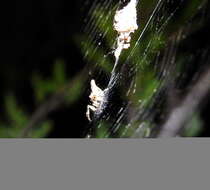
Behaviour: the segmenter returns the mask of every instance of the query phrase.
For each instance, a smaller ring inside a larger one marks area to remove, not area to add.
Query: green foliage
[[[153,70],[145,70],[139,74],[136,78],[136,80],[135,93],[132,93],[130,97],[130,98],[134,104],[139,105],[139,103],[145,102],[144,103],[145,107],[150,101],[150,97],[151,99],[154,93],[155,94],[160,84],[160,81],[157,80],[155,76],[154,72],[151,71]]]
[[[134,121],[136,122],[132,122],[123,128],[123,126],[121,129],[119,133],[119,136],[125,138],[125,137],[128,138],[132,137],[133,138],[146,138],[150,136],[151,132],[151,130],[153,127],[152,123],[151,123],[148,121],[138,122],[140,121]],[[134,134],[136,133],[137,135]]]
[[[197,113],[195,113],[191,119],[185,126],[183,133],[183,136],[188,137],[194,137],[196,136],[202,131],[203,127],[203,123],[201,119],[199,114]]]
[[[113,19],[115,12],[116,11],[111,11],[99,8],[96,8],[93,12],[91,16],[94,21],[95,21],[95,26],[103,36],[104,35],[107,46],[112,47],[115,39],[116,33],[113,29]],[[111,10],[116,10],[117,7],[116,6]]]
[[[39,104],[45,100],[48,96],[54,93],[60,88],[66,84],[67,80],[66,74],[65,71],[65,63],[63,60],[57,59],[59,60],[56,60],[53,68],[52,77],[48,79],[43,79],[41,76],[36,73],[32,76],[32,84],[34,87],[34,91],[36,102]]]
[[[171,19],[175,13],[181,6],[169,11],[166,6],[160,13],[160,18],[152,20],[147,29],[144,31],[147,22],[158,1],[146,0],[142,0],[138,8],[142,8],[138,12],[140,25],[139,30],[132,34],[132,41],[131,48],[123,51],[120,59],[124,62],[129,59],[129,63],[133,65],[137,70],[135,81],[135,85],[131,91],[136,93],[130,93],[128,97],[127,94],[124,98],[132,102],[133,105],[137,107],[142,106],[145,110],[152,102],[152,98],[164,83],[165,82],[157,78],[153,64],[158,53],[167,49],[167,44],[173,41],[174,37],[179,35],[180,30],[181,29],[185,29],[187,23],[198,11],[205,1],[205,0],[200,1],[194,0],[186,3],[182,11],[175,19]],[[109,74],[113,66],[113,61],[106,57],[104,58],[105,53],[102,47],[95,43],[94,38],[88,38],[85,36],[80,36],[78,42],[82,40],[83,44],[82,51],[86,60],[94,66],[98,65]],[[113,29],[113,15],[109,14],[115,11],[106,12],[100,8],[95,10],[94,10],[91,18],[95,28],[104,38],[108,47],[112,48],[113,44],[113,39],[116,40],[116,34]],[[147,137],[150,135],[153,124],[149,121],[134,121],[129,124],[133,126],[120,125],[118,132],[120,137],[131,137],[135,130],[139,130],[139,137]],[[195,136],[201,128],[201,119],[195,116],[190,123],[191,127],[187,127],[185,135],[188,136]],[[101,126],[96,129],[96,138],[104,138],[111,131],[107,130],[112,128],[111,124],[102,122],[98,125]],[[188,57],[184,58],[184,55],[181,55],[182,59],[182,63],[178,62],[176,65],[177,73],[182,72],[183,68],[183,60],[190,58]],[[138,38],[143,30],[144,33],[139,42]],[[97,36],[97,32],[91,34]],[[172,70],[171,74],[171,78],[174,74]],[[182,39],[180,35],[178,40]],[[166,54],[166,59],[169,59]],[[156,18],[157,14],[153,16]],[[175,47],[177,44],[173,43]],[[116,6],[112,9],[115,10]]]
[[[67,93],[65,100],[66,98],[66,103],[68,104],[72,104],[77,101],[80,97],[84,90],[83,83],[84,85],[83,80],[83,76],[82,78],[80,77],[75,81],[73,82],[75,83],[71,83],[71,86],[68,90],[67,88],[67,92],[68,94]]]
[[[5,97],[5,107],[7,115],[9,119],[9,122],[17,128],[18,128],[25,125],[27,121],[28,117],[26,113],[24,112],[22,108],[18,106],[16,98],[12,95],[9,95]]]
[[[53,124],[51,121],[44,121],[39,127],[32,130],[29,135],[31,138],[41,138],[46,137],[47,134],[51,131]]]
[[[110,136],[106,136],[109,134],[108,131],[109,124],[105,122],[104,122],[100,123],[101,124],[97,127],[96,131],[96,135],[95,138],[106,138]]]
[[[18,100],[16,99],[14,95],[7,95],[5,98],[5,109],[7,120],[7,122],[0,121],[0,138],[14,138],[21,137],[24,130],[30,120],[30,114],[26,111],[18,104]],[[67,79],[65,71],[65,64],[63,60],[58,59],[55,62],[52,73],[52,77],[49,79],[43,79],[39,74],[35,73],[32,78],[32,84],[34,88],[35,100],[37,104],[41,104],[44,100],[45,101],[47,97],[53,94],[57,91],[63,86],[67,83]],[[54,124],[50,121],[45,120],[40,124],[32,129],[31,130],[27,136],[27,137],[34,138],[41,138],[46,137],[46,136],[51,130]],[[77,90],[77,94],[78,96],[78,92]],[[76,99],[75,97],[74,100]]]
[[[112,64],[110,59],[109,58],[104,56],[105,54],[104,50],[100,48],[97,48],[97,45],[92,42],[93,43],[90,43],[91,39],[88,37],[84,35],[85,36],[75,36],[74,41],[75,39],[75,43],[85,57],[86,61],[92,65],[96,65],[95,64],[101,68],[103,70],[108,73],[111,71],[113,64]],[[81,47],[81,41],[83,45]]]
[[[30,118],[29,118],[28,114],[24,109],[19,106],[15,97],[16,96],[10,95],[9,95],[5,97],[5,107],[6,113],[8,120],[8,122],[0,122],[0,138],[16,138],[21,136],[25,127],[29,121]],[[52,123],[48,121],[47,121],[43,123],[31,130],[29,135],[28,136],[28,137],[33,138],[40,138],[44,137],[48,134],[52,127]]]

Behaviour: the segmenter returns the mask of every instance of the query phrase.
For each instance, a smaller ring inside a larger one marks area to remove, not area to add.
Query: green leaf
[[[63,85],[64,85],[67,80],[66,77],[65,68],[65,64],[64,60],[60,59],[57,59],[55,62],[53,70],[53,81],[51,81],[55,83],[57,87],[59,87]]]
[[[21,128],[25,125],[28,120],[28,116],[27,115],[17,104],[15,97],[12,95],[7,95],[5,98],[5,107],[8,118],[13,126],[16,128]]]
[[[191,120],[186,124],[183,134],[183,136],[188,137],[194,137],[198,135],[201,131],[203,127],[203,123],[198,113],[195,113]]]
[[[41,126],[37,128],[32,130],[29,136],[29,137],[34,138],[42,138],[46,137],[46,136],[51,130],[53,126],[52,122],[50,121],[45,121],[44,123],[40,125]]]

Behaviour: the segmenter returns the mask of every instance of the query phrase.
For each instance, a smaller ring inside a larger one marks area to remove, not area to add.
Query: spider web
[[[139,29],[132,35],[130,48],[122,51],[119,60],[114,58],[113,52],[116,47],[117,34],[113,29],[113,20],[116,10],[125,6],[129,3],[129,0],[121,1],[106,0],[104,1],[97,0],[93,1],[85,1],[85,6],[86,12],[83,30],[85,35],[81,37],[82,39],[82,47],[84,58],[90,67],[89,75],[90,79],[95,79],[96,83],[101,89],[105,89],[105,97],[99,109],[95,112],[91,114],[92,120],[88,127],[89,130],[87,134],[88,137],[150,137],[157,132],[166,120],[168,113],[173,105],[170,105],[171,92],[176,99],[176,91],[184,89],[189,83],[189,76],[190,64],[199,57],[200,66],[194,69],[199,70],[204,63],[208,54],[208,50],[200,50],[195,56],[195,51],[188,51],[184,59],[182,55],[183,50],[183,46],[192,32],[202,26],[205,20],[203,15],[205,15],[205,1],[192,1],[169,1],[165,0],[151,1],[138,1],[137,12]],[[190,6],[193,11],[186,13]],[[192,76],[196,76],[198,72],[194,72]]]

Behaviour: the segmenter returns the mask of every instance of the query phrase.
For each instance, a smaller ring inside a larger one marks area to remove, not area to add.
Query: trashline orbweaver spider
[[[93,121],[92,120],[90,116],[90,111],[95,112],[100,108],[101,104],[104,100],[104,91],[99,88],[96,84],[94,79],[92,79],[90,83],[91,85],[91,94],[89,96],[91,103],[91,105],[87,105],[86,117],[87,117],[89,121]]]

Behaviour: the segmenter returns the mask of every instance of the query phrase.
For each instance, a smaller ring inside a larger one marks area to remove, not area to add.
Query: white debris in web
[[[137,9],[136,11],[137,0],[131,0],[126,6],[121,9],[116,11],[116,13],[114,17],[114,25],[113,23],[114,28],[118,33],[117,43],[117,47],[115,51],[114,52],[115,58],[118,59],[123,49],[128,49],[130,46],[131,37],[130,34],[133,33],[134,33],[134,31],[138,29],[137,20]]]
[[[95,112],[99,109],[101,104],[104,100],[104,91],[99,88],[96,84],[94,79],[92,79],[90,83],[91,85],[91,93],[89,97],[91,102],[91,103],[92,104],[87,106],[86,117],[87,117],[90,122],[91,120],[90,115],[90,111]]]
[[[114,55],[116,59],[115,65],[113,69],[113,71],[117,63],[122,50],[124,49],[128,49],[130,46],[131,37],[131,33],[135,33],[133,32],[138,29],[137,20],[137,12],[136,10],[137,0],[130,0],[130,2],[125,6],[121,9],[118,9],[115,14],[114,18],[114,22],[113,26],[114,28],[118,33],[117,42],[117,46],[114,52]],[[104,101],[105,97],[105,93],[104,92],[108,89],[110,89],[110,87],[104,90],[102,90],[96,85],[95,80],[91,79],[91,93],[89,97],[91,102],[91,104],[87,106],[86,116],[90,122],[91,120],[90,113],[92,112],[94,113],[102,109],[101,106]],[[111,82],[108,84],[112,84],[110,83],[114,81],[110,79]]]

